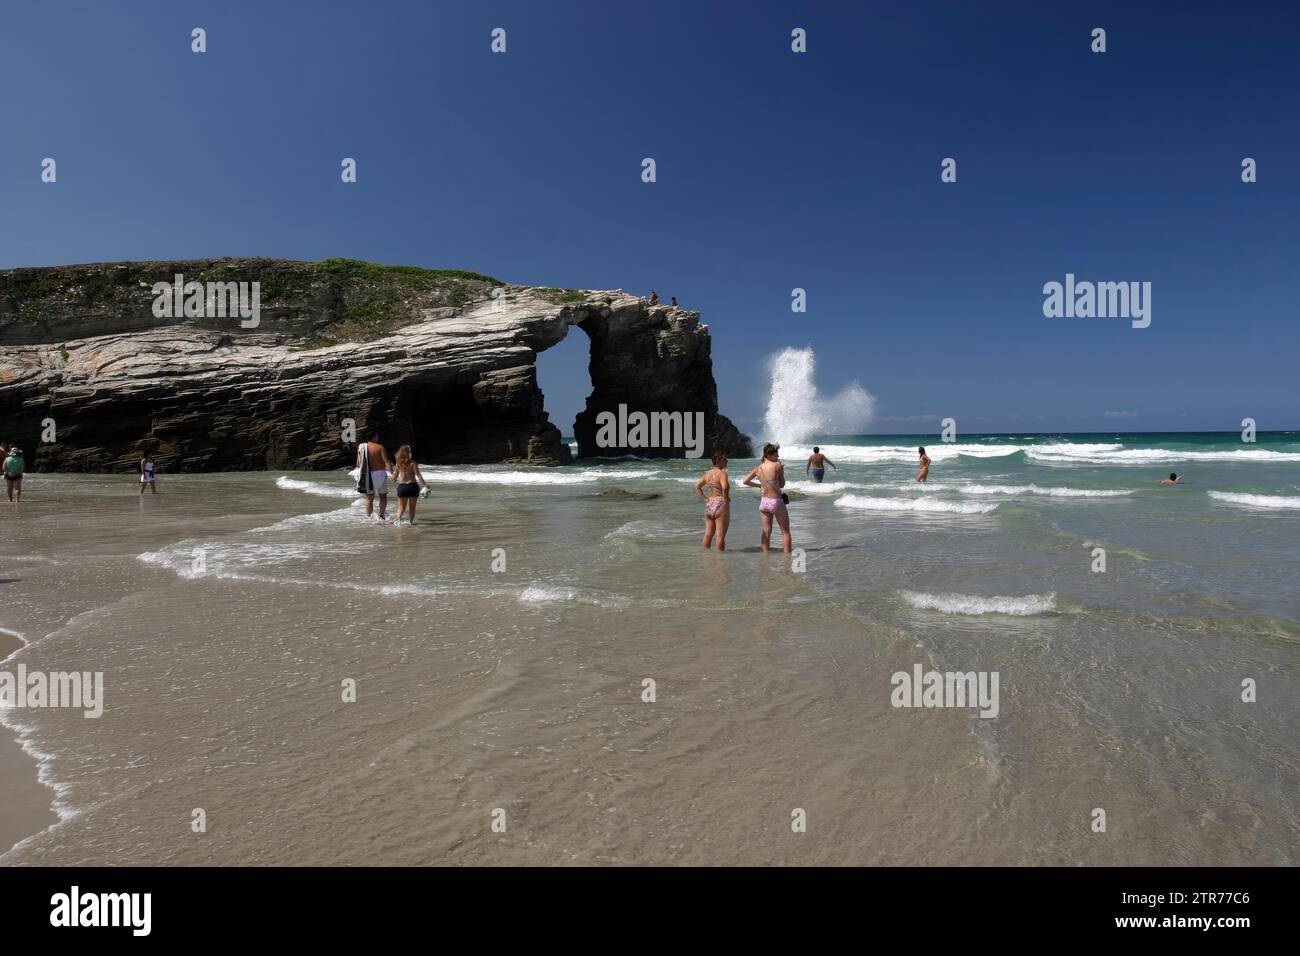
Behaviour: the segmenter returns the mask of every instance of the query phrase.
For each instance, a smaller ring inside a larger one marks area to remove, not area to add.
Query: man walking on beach
[[[831,468],[837,470],[837,468],[830,459],[820,452],[819,447],[814,446],[812,455],[809,458],[806,467],[806,475],[811,474],[812,480],[816,483],[822,483],[824,477],[825,465],[829,464]]]
[[[366,496],[366,517],[372,516],[375,495],[379,496],[379,520],[386,520],[387,490],[388,474],[392,466],[385,449],[379,442],[379,434],[371,431],[367,441],[359,445],[357,457],[358,477],[358,491]]]

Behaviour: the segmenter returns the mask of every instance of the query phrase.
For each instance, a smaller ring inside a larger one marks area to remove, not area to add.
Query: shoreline
[[[0,724],[4,731],[0,735],[0,859],[18,844],[40,833],[61,820],[54,808],[55,791],[40,780],[39,762],[24,750],[15,731],[7,724]],[[0,628],[0,668],[4,668],[17,652],[28,644],[15,632]]]

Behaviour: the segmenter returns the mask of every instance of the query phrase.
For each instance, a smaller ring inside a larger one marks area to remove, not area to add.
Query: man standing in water
[[[375,495],[379,497],[379,520],[386,521],[387,489],[388,472],[392,469],[392,465],[383,446],[379,442],[379,432],[370,432],[367,441],[359,445],[357,457],[358,477],[358,491],[366,496],[366,517],[372,516]]]
[[[822,483],[824,476],[825,465],[830,465],[832,469],[838,469],[830,459],[821,453],[818,446],[814,446],[812,455],[809,458],[806,467],[806,475],[811,474],[812,480],[816,483]]]
[[[931,460],[927,454],[924,447],[919,447],[919,459],[920,469],[916,481],[924,483],[927,479]]]

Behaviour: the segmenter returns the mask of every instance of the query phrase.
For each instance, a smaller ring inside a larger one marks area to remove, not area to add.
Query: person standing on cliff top
[[[648,301],[651,306],[657,305],[659,302],[659,297],[658,292],[652,289],[650,292]]]
[[[671,306],[674,308],[678,308],[677,298],[674,295],[671,299]]]
[[[357,466],[359,470],[357,491],[366,496],[366,517],[372,517],[375,495],[379,496],[379,520],[386,521],[387,489],[388,474],[392,469],[392,465],[383,446],[379,442],[379,432],[370,432],[367,441],[358,445]]]

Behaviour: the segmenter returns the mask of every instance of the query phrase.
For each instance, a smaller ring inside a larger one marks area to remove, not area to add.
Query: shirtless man
[[[370,432],[367,441],[358,447],[357,466],[360,470],[358,490],[366,496],[366,517],[372,516],[375,495],[379,496],[379,520],[386,520],[387,490],[388,473],[392,470],[392,465],[383,446],[379,442],[378,432]]]
[[[809,458],[806,467],[806,475],[811,474],[812,480],[816,483],[822,483],[824,476],[825,465],[830,465],[832,469],[838,469],[830,459],[820,452],[819,447],[814,446],[812,455]]]
[[[919,458],[920,470],[916,479],[919,482],[926,482],[931,462],[931,460],[928,456],[924,447],[919,447]]]
[[[1176,473],[1171,472],[1168,478],[1160,480],[1162,484],[1174,484],[1182,482],[1182,477]]]
[[[769,443],[764,446],[762,461],[744,478],[743,485],[750,487],[759,486],[761,495],[759,508],[762,525],[760,544],[763,552],[769,551],[773,517],[777,522],[783,535],[783,550],[788,554],[792,552],[792,537],[789,524],[788,510],[780,489],[785,485],[784,467],[778,458],[779,446]]]

